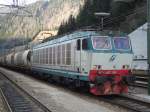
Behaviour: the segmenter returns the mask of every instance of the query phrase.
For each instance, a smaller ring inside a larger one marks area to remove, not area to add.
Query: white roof
[[[140,27],[131,33],[130,32],[129,36],[131,40],[133,50],[134,54],[134,59],[135,59],[132,64],[132,68],[135,69],[146,70],[148,69],[147,58],[147,23],[146,23]]]
[[[147,23],[145,23],[145,24],[137,29],[131,33],[130,32],[129,36],[131,39],[132,46],[134,54],[134,58],[137,59],[147,59]]]

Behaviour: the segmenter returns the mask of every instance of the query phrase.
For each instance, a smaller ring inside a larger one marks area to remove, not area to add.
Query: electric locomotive
[[[133,77],[131,74],[131,69],[133,54],[130,39],[126,36],[119,36],[121,35],[114,36],[106,34],[96,31],[77,31],[70,34],[63,36],[57,37],[57,38],[41,44],[34,46],[32,50],[31,61],[30,67],[32,71],[42,75],[44,77],[55,79],[64,82],[68,83],[70,85],[81,86],[85,84],[89,86],[90,92],[96,95],[102,95],[119,94],[128,92],[128,84],[133,81]]]

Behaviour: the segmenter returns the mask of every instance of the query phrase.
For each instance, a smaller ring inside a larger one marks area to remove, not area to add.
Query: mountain
[[[39,1],[33,4],[31,4],[19,10],[16,10],[12,12],[14,14],[4,15],[0,15],[0,37],[1,41],[4,40],[11,38],[19,39],[22,38],[31,38],[40,30],[57,30],[62,22],[63,22],[67,21],[70,15],[77,16],[79,12],[79,10],[84,4],[84,0],[51,0],[47,1]],[[20,15],[21,16],[16,16],[16,15]],[[32,18],[31,16],[32,14]]]
[[[19,45],[27,42],[31,40],[34,35],[41,30],[57,30],[61,31],[60,34],[67,32],[71,30],[75,30],[84,26],[97,25],[99,25],[99,20],[96,16],[95,18],[94,12],[107,12],[111,13],[111,16],[105,19],[104,22],[104,27],[107,28],[107,27],[129,33],[138,27],[146,21],[146,9],[145,4],[146,6],[146,0],[51,0],[47,1],[41,0],[33,4],[28,5],[24,8],[17,10],[13,10],[13,14],[5,15],[0,15],[0,42],[2,42],[9,39],[9,43],[16,41],[16,45]],[[2,12],[4,10],[9,10],[8,9],[2,8]],[[11,47],[11,44],[7,44],[4,46],[10,45]],[[16,16],[16,15],[20,15],[21,16]]]

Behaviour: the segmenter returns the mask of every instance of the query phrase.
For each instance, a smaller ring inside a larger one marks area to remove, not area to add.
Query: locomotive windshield
[[[116,49],[121,50],[129,50],[130,48],[130,43],[128,38],[114,38],[114,44]]]
[[[105,49],[103,50],[111,49],[111,42],[110,38],[104,37],[93,37],[93,45],[94,49]]]

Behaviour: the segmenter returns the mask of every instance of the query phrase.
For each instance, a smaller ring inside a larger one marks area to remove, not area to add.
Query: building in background
[[[36,34],[32,39],[33,39],[31,43],[33,45],[39,44],[44,40],[53,36],[56,36],[58,32],[58,30],[53,30],[51,31],[41,31]]]
[[[133,68],[134,69],[143,70],[147,70],[148,66],[147,61],[147,23],[145,23],[145,24],[137,29],[131,33],[129,35],[130,39],[131,37],[132,46],[134,54],[134,56],[133,59],[134,57],[133,66],[132,64]]]

